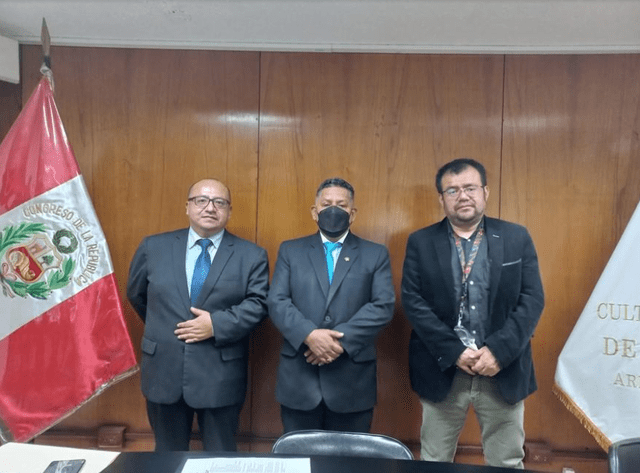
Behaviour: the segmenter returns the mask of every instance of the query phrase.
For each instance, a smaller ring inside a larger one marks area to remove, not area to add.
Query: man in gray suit
[[[252,243],[231,234],[225,228],[231,214],[231,199],[229,190],[221,181],[206,179],[194,184],[189,190],[186,208],[191,227],[144,238],[131,262],[127,291],[130,302],[145,323],[142,345],[141,376],[142,391],[147,400],[148,417],[156,439],[156,451],[171,450],[188,450],[194,413],[197,417],[205,451],[236,451],[235,433],[247,386],[248,335],[266,315],[269,270],[266,251]]]
[[[356,215],[353,186],[342,179],[335,178],[324,181],[319,187],[311,213],[320,228],[320,233],[281,243],[268,301],[271,320],[284,336],[277,379],[276,396],[281,405],[281,416],[285,432],[308,429],[318,429],[367,432],[370,428],[376,396],[376,337],[392,317],[395,299],[388,252],[384,246],[359,238],[348,230]]]

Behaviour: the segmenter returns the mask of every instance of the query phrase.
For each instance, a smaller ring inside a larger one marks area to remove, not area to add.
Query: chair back
[[[286,433],[276,441],[272,449],[272,453],[277,454],[348,456],[381,458],[413,460],[413,454],[402,442],[390,437],[377,434],[312,430],[303,430]]]
[[[609,449],[608,456],[610,473],[636,473],[640,472],[640,438],[631,438],[627,439],[621,440],[612,444]]]

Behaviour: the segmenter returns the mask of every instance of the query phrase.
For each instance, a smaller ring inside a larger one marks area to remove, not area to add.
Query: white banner
[[[633,215],[561,353],[556,370],[554,391],[567,407],[583,424],[606,451],[613,441],[640,436],[640,321],[640,215],[640,204]]]

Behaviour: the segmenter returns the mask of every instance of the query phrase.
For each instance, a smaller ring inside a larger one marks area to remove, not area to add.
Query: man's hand
[[[192,307],[190,309],[195,318],[188,321],[178,323],[177,328],[173,333],[181,340],[183,340],[187,343],[192,343],[202,341],[207,339],[213,337],[213,328],[210,313],[204,310]]]
[[[473,371],[478,374],[489,377],[495,376],[501,369],[497,360],[489,349],[488,347],[484,346],[477,351],[478,356],[477,360],[473,366]]]
[[[316,365],[321,365],[330,363],[343,353],[344,349],[339,341],[345,334],[334,330],[324,329],[315,329],[305,338],[304,342],[309,348],[304,354],[307,362]]]
[[[322,366],[322,365],[330,363],[332,361],[328,361],[323,363],[320,358],[319,358],[309,350],[307,350],[304,354],[306,358],[307,363],[314,365]]]
[[[466,348],[461,354],[456,362],[456,366],[468,374],[473,375],[478,374],[474,371],[474,367],[480,357],[479,350],[474,350],[471,348]]]

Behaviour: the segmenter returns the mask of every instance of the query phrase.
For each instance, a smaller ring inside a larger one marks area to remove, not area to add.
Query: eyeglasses
[[[196,207],[202,209],[206,208],[209,204],[209,202],[212,202],[214,207],[221,210],[227,209],[230,205],[230,203],[228,200],[221,198],[210,198],[206,196],[195,196],[187,199],[192,202],[193,202]]]
[[[443,195],[448,198],[458,198],[463,191],[467,196],[472,197],[478,194],[476,193],[484,186],[467,186],[462,188],[449,188],[443,191]]]

